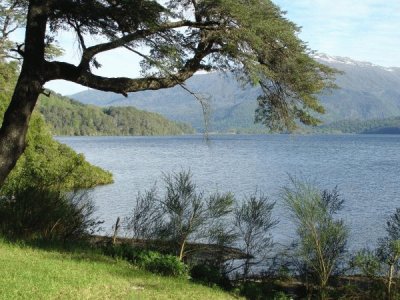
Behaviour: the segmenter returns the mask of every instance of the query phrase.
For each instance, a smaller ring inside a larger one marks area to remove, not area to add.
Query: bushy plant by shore
[[[11,194],[5,194],[0,197],[0,235],[13,239],[36,240],[50,240],[67,241],[83,239],[89,235],[95,233],[102,222],[94,217],[95,207],[92,199],[88,197],[87,193],[81,192],[62,192],[53,190],[28,187]]]

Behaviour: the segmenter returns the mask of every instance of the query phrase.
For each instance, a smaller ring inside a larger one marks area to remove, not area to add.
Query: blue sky
[[[302,27],[300,38],[308,43],[310,48],[330,55],[344,56],[363,61],[367,61],[388,67],[393,66],[400,67],[400,0],[277,0],[272,1],[280,6],[282,10],[287,11],[287,18]]]
[[[400,67],[400,0],[277,0],[273,0],[282,10],[287,11],[287,18],[303,28],[299,36],[311,49],[331,55],[348,57],[362,61],[368,61],[379,65]],[[127,66],[128,54],[123,51],[116,51],[109,54],[100,56],[99,60],[104,67],[96,73],[111,76],[138,76],[137,64],[133,62],[132,67]],[[74,37],[63,34],[59,39],[63,47],[67,49],[67,54],[64,59],[73,62],[79,55]],[[74,84],[61,81],[53,81],[46,86],[62,94],[70,94],[86,89]]]

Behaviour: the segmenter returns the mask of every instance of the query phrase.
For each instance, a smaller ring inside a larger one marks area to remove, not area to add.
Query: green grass
[[[27,246],[11,244],[0,240],[0,299],[143,299],[233,299],[234,297],[217,289],[213,289],[192,283],[185,279],[162,277],[140,270],[124,261],[114,259],[88,251],[63,252],[33,248]]]

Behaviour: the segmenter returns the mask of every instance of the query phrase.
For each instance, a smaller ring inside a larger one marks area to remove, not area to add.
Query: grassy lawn
[[[162,277],[140,270],[124,261],[117,261],[113,259],[86,251],[63,253],[55,251],[49,251],[11,244],[0,240],[0,299],[234,299],[234,297],[217,289],[213,289],[191,283],[187,280],[167,277]]]

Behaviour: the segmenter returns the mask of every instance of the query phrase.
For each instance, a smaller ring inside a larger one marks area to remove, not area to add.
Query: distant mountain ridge
[[[340,89],[324,92],[319,97],[326,109],[326,114],[319,117],[325,122],[329,123],[344,120],[359,120],[380,119],[400,116],[400,68],[389,68],[354,60],[348,58],[317,54],[314,59],[345,73],[337,75],[336,81]],[[211,111],[210,118],[210,131],[261,132],[266,130],[261,126],[254,124],[254,111],[256,107],[256,99],[260,91],[257,87],[245,86],[243,89],[231,74],[210,73],[202,75],[195,75],[185,83],[193,92],[209,94]],[[126,98],[120,95],[91,90],[72,95],[71,97],[83,103],[88,103],[100,106],[134,106],[140,109],[159,113],[173,120],[187,122],[200,131],[204,129],[201,105],[188,93],[180,87],[175,87],[170,89],[132,93]]]
[[[350,119],[368,120],[369,119],[380,119],[400,116],[400,68],[393,67],[389,68],[380,66],[367,62],[361,62],[347,58],[324,55],[320,55],[315,58],[320,62],[335,68],[345,73],[338,75],[336,81],[340,89],[335,90],[330,94],[322,95],[321,100],[325,107],[327,112],[323,119],[328,122]]]

